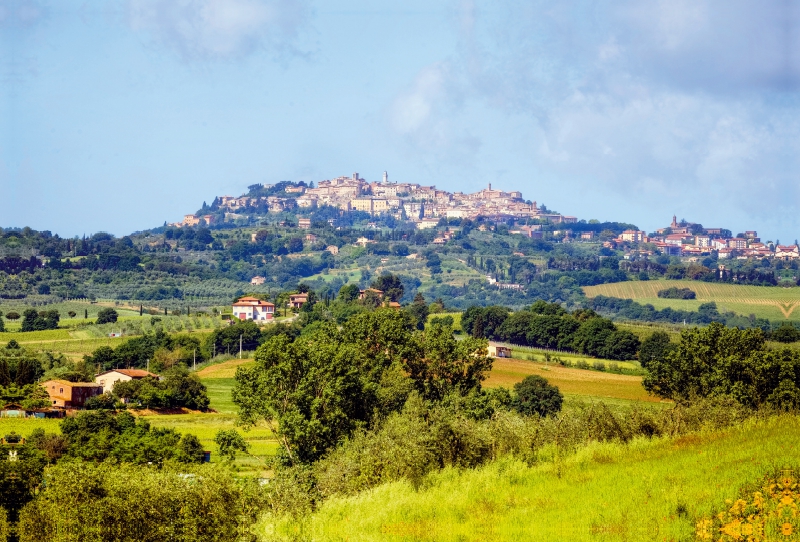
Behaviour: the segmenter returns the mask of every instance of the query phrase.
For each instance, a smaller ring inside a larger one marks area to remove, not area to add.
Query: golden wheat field
[[[642,377],[566,367],[551,363],[550,364],[514,359],[495,358],[491,372],[484,385],[489,388],[500,386],[509,388],[529,375],[535,374],[541,376],[560,389],[563,394],[570,396],[592,397],[599,400],[622,400],[629,401],[662,402],[659,398],[649,395],[642,386]]]
[[[631,299],[643,304],[648,303],[659,309],[670,307],[674,309],[695,310],[704,302],[716,302],[720,311],[726,310],[747,316],[751,314],[772,320],[779,320],[783,319],[800,320],[800,288],[787,288],[775,286],[756,286],[676,280],[657,280],[653,281],[634,281],[583,287],[585,293],[589,298],[601,295],[626,299]],[[658,291],[672,287],[689,288],[696,293],[696,300],[663,299],[658,297]]]

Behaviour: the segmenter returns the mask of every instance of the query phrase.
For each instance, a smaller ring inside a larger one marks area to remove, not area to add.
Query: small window
[[[60,392],[58,393],[64,393],[64,389],[62,388],[60,388]]]

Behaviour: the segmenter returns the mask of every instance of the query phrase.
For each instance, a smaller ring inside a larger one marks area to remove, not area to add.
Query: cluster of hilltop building
[[[230,213],[237,213],[252,208],[266,206],[272,212],[289,211],[300,208],[314,208],[325,205],[336,207],[343,211],[362,211],[372,216],[387,215],[415,222],[419,228],[434,227],[441,218],[476,218],[481,217],[500,220],[511,218],[527,218],[558,223],[576,223],[578,218],[548,212],[539,208],[535,202],[525,201],[520,191],[507,192],[491,188],[491,183],[487,188],[475,193],[450,192],[414,183],[394,183],[388,181],[388,174],[384,172],[382,182],[368,182],[355,173],[350,177],[340,177],[321,181],[314,187],[295,185],[284,188],[286,196],[244,197],[220,196],[215,200],[218,207]],[[197,225],[201,219],[207,222],[215,220],[213,216],[187,215],[181,225]]]
[[[775,258],[785,260],[800,259],[800,248],[796,245],[785,245],[761,242],[756,231],[749,231],[733,236],[729,230],[722,228],[705,228],[698,224],[677,221],[674,215],[670,226],[656,230],[651,236],[640,230],[625,230],[613,241],[607,243],[611,245],[618,244],[637,245],[641,243],[652,243],[663,254],[678,256],[701,256],[710,255],[713,250],[720,259]]]

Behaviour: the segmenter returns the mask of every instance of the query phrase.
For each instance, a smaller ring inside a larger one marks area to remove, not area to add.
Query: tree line
[[[638,338],[631,332],[618,329],[611,320],[602,317],[590,309],[579,309],[570,313],[558,303],[549,303],[539,300],[527,309],[511,313],[507,308],[496,306],[484,307],[474,306],[469,308],[463,313],[461,323],[463,331],[473,336],[508,342],[518,345],[571,351],[596,357],[617,360],[627,360],[636,359],[640,343]]]

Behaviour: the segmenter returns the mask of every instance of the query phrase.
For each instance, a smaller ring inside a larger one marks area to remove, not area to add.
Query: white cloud
[[[308,6],[305,0],[129,0],[129,18],[131,27],[135,30],[147,32],[157,41],[176,50],[186,60],[206,59],[217,60],[246,55],[261,47],[281,51],[290,47],[308,16]]]
[[[420,129],[430,120],[431,114],[438,101],[447,96],[445,86],[447,79],[447,70],[444,65],[439,64],[427,67],[418,74],[411,88],[397,97],[394,102],[391,109],[391,121],[393,128],[401,134],[408,134]]]
[[[800,204],[796,179],[800,141],[800,103],[794,94],[800,85],[800,4],[775,0],[755,3],[744,0],[661,0],[649,3],[630,0],[512,0],[499,4],[486,1],[464,2],[457,21],[462,41],[458,57],[448,59],[448,69],[431,78],[431,66],[421,71],[411,91],[397,99],[410,113],[392,124],[398,132],[416,139],[421,154],[442,125],[468,125],[465,111],[474,110],[473,103],[494,110],[497,125],[503,118],[526,119],[532,128],[527,133],[528,158],[541,176],[561,182],[571,194],[589,189],[620,195],[629,204],[644,201],[703,213],[724,205],[725,212],[777,221],[775,209],[790,210]],[[449,107],[452,95],[465,105],[459,109]]]

